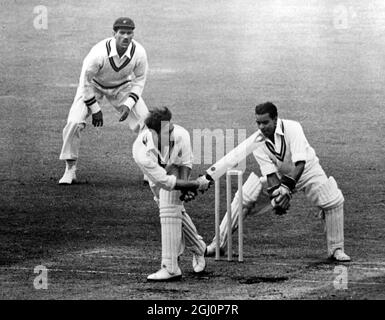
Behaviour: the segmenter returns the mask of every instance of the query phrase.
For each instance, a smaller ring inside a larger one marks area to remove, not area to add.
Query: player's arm
[[[302,174],[305,166],[305,161],[297,161],[295,165],[294,169],[288,174],[282,176],[279,183],[278,187],[275,186],[270,189],[271,198],[273,199],[272,202],[273,206],[277,208],[277,214],[284,214],[289,209],[291,197],[296,185]]]
[[[83,86],[83,96],[84,102],[92,114],[92,124],[97,127],[98,126],[103,126],[103,115],[100,107],[96,99],[94,90],[93,86],[91,82],[93,78],[97,75],[103,63],[103,58],[98,51],[98,47],[94,47],[89,53],[86,57],[83,62],[82,70],[80,80],[80,86]]]
[[[140,57],[139,57],[137,62],[133,71],[135,77],[132,82],[132,86],[130,94],[126,100],[123,104],[123,111],[119,120],[119,121],[123,121],[127,118],[130,111],[134,106],[141,96],[146,80],[147,73],[148,69],[148,63],[146,54],[144,50],[143,50]]]
[[[195,180],[188,180],[178,179],[175,175],[171,174],[167,174],[166,170],[158,164],[156,155],[151,152],[147,152],[146,156],[137,156],[135,151],[133,152],[135,161],[142,171],[157,187],[162,188],[169,191],[174,190],[180,190],[183,192],[191,191],[196,193],[199,191],[207,190],[209,187],[208,185],[211,181],[207,181],[201,177]]]
[[[295,164],[293,169],[289,173],[282,176],[281,181],[279,188],[272,193],[272,197],[274,197],[273,203],[274,203],[280,208],[286,211],[289,207],[292,194],[294,191],[297,183],[300,179],[304,171],[306,163],[306,150],[308,143],[301,126],[298,122],[293,122],[287,126],[287,130],[286,132],[287,138],[290,142],[290,149],[292,156],[292,162]]]
[[[287,174],[282,176],[281,180],[281,184],[285,185],[291,192],[293,192],[297,183],[300,179],[304,171],[306,163],[306,150],[308,143],[301,126],[299,122],[293,122],[287,129],[287,137],[290,141],[290,149],[292,157],[292,162],[294,163],[294,167],[291,172]]]
[[[183,180],[188,180],[190,176],[191,170],[191,168],[189,167],[171,164],[172,165],[167,165],[165,168],[167,174],[172,174]]]
[[[191,173],[191,168],[186,166],[180,166],[180,178],[184,180],[189,180]]]
[[[261,174],[266,177],[267,181],[267,189],[273,208],[274,212],[279,215],[285,214],[288,209],[290,205],[291,193],[285,193],[286,189],[281,189],[283,188],[281,185],[282,181],[278,175],[278,171],[276,166],[270,158],[267,152],[265,145],[260,145],[253,153],[256,160],[260,167]]]
[[[299,180],[304,170],[306,162],[305,160],[300,160],[302,161],[297,161],[294,168],[290,173],[286,175],[287,177],[293,180],[294,186],[295,188],[295,185]]]

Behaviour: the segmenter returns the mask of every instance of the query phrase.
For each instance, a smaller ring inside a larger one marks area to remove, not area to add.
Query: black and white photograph
[[[120,300],[140,302],[141,319],[204,318],[238,319],[245,314],[242,303],[269,301],[314,301],[385,300],[385,0],[327,0],[95,0],[0,0],[0,300]]]

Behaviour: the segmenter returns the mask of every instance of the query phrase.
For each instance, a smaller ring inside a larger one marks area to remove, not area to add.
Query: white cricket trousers
[[[86,126],[86,120],[91,114],[91,112],[85,104],[82,91],[78,88],[78,90],[68,115],[67,123],[63,130],[63,143],[60,155],[60,160],[74,160],[78,159],[81,136],[81,132]],[[122,111],[121,106],[128,96],[130,92],[130,86],[123,86],[115,89],[100,90],[95,87],[95,96],[101,108],[106,105],[112,105],[120,114]],[[127,119],[125,120],[132,131],[137,133],[142,126],[143,126],[144,120],[148,113],[148,109],[143,99],[141,97],[130,111]]]

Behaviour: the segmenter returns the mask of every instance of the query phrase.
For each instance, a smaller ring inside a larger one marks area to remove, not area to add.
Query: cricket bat
[[[263,141],[264,138],[260,130],[258,130],[219,160],[214,164],[207,169],[206,172],[213,180],[217,180],[229,170],[235,167],[257,148],[258,144]]]

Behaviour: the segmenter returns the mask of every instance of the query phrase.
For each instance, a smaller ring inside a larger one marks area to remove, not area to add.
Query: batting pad
[[[159,203],[160,211],[161,231],[162,253],[162,267],[166,267],[171,274],[177,272],[178,268],[178,257],[182,249],[182,212],[181,214],[182,207],[181,202],[179,199],[179,192],[175,191],[169,191],[161,189],[159,193]]]
[[[336,249],[340,249],[344,250],[344,228],[343,223],[344,215],[343,204],[340,205],[331,209],[324,209],[325,217],[325,221],[327,244],[328,256],[332,256]]]
[[[344,198],[342,193],[340,189],[339,189],[335,180],[333,177],[329,177],[329,178],[326,182],[322,184],[317,188],[310,190],[307,195],[312,204],[319,207],[324,210],[340,206],[344,202]]]
[[[253,171],[245,182],[242,187],[243,199],[243,218],[245,219],[246,215],[251,211],[248,208],[254,204],[257,200],[262,190],[262,184],[259,178]],[[239,204],[239,196],[237,191],[231,204],[232,233],[238,228]],[[227,217],[227,211],[221,222],[220,227],[220,247],[224,249],[226,245],[227,241],[227,232],[228,228]],[[216,241],[215,236],[212,242]]]
[[[160,189],[159,194],[159,204],[160,208],[165,208],[169,207],[178,206],[182,209],[182,201],[179,199],[180,193],[179,191],[168,191],[164,189]]]
[[[198,255],[203,255],[205,251],[206,247],[206,245],[202,238],[198,233],[196,228],[193,222],[190,217],[184,209],[182,211],[182,231],[183,235],[186,240],[187,246],[191,251]]]

